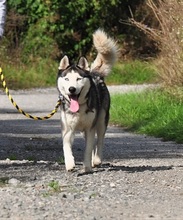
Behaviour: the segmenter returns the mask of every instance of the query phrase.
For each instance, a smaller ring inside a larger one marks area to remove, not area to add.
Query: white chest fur
[[[62,127],[64,127],[71,130],[75,131],[75,130],[79,131],[83,131],[88,128],[92,127],[94,121],[96,116],[96,110],[94,109],[91,111],[87,111],[87,109],[86,104],[80,106],[79,112],[75,113],[73,113],[61,110],[61,119]]]

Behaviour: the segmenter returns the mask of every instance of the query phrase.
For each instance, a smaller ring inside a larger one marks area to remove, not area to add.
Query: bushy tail
[[[103,76],[107,76],[110,72],[113,65],[117,59],[118,53],[118,49],[116,43],[112,38],[108,37],[106,33],[103,30],[99,29],[93,34],[93,42],[95,49],[96,47],[97,53],[98,53],[96,58],[92,64],[91,65],[91,71],[96,71],[102,75]]]

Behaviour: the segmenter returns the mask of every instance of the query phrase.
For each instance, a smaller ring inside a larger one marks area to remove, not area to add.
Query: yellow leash
[[[60,107],[61,101],[60,99],[59,99],[56,104],[54,109],[51,113],[46,116],[42,117],[33,116],[23,111],[16,103],[13,99],[9,92],[9,88],[8,90],[4,77],[4,76],[2,72],[2,70],[0,67],[0,75],[2,83],[2,85],[9,99],[19,112],[28,118],[36,120],[45,120],[50,118],[57,112],[59,105]]]

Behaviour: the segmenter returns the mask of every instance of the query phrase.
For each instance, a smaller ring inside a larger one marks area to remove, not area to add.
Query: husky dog
[[[75,166],[74,158],[72,152],[72,146],[74,139],[74,135],[76,131],[82,131],[84,134],[86,145],[84,156],[84,172],[91,172],[92,168],[93,167],[101,164],[102,160],[102,152],[104,137],[107,127],[109,119],[110,97],[109,93],[104,81],[104,77],[110,73],[112,66],[116,60],[118,50],[115,41],[107,36],[105,32],[99,29],[93,34],[93,43],[97,51],[97,56],[90,68],[88,62],[85,57],[80,58],[77,64],[71,65],[67,56],[63,57],[60,62],[57,83],[58,90],[61,98],[61,121],[63,144],[64,157],[66,170],[69,171],[73,170]],[[97,135],[97,141],[95,146],[95,132]]]

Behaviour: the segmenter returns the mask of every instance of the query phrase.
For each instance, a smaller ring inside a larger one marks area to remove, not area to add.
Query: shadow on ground
[[[28,160],[32,158],[34,160],[39,160],[56,161],[63,157],[61,131],[59,119],[52,119],[44,121],[36,121],[29,119],[20,119],[16,120],[0,120],[0,160],[4,160],[7,158],[11,159],[24,160],[22,159]],[[104,153],[104,159],[108,160],[140,158],[178,158],[183,156],[183,145],[170,142],[164,142],[157,138],[125,132],[122,128],[113,127],[109,127],[106,134]],[[77,161],[80,162],[83,160],[84,140],[81,134],[76,134],[73,150]]]
[[[13,176],[17,178],[34,179],[34,175],[31,174],[41,170],[41,175],[45,175],[46,172],[65,170],[63,163],[63,157],[62,142],[60,132],[60,124],[59,119],[52,119],[45,121],[35,121],[28,119],[19,119],[15,120],[0,120],[0,177],[9,176]],[[103,166],[95,170],[94,172],[101,172],[104,170],[111,171],[122,171],[131,173],[136,172],[155,171],[159,171],[172,169],[172,166],[168,166],[164,165],[160,166],[130,166],[116,165],[115,161],[139,159],[162,158],[179,158],[183,156],[183,145],[177,144],[170,142],[163,142],[159,139],[125,132],[123,129],[115,127],[109,127],[106,135],[104,153],[104,161],[108,161]],[[82,170],[82,166],[84,147],[84,140],[80,134],[76,134],[73,150],[78,167]]]

